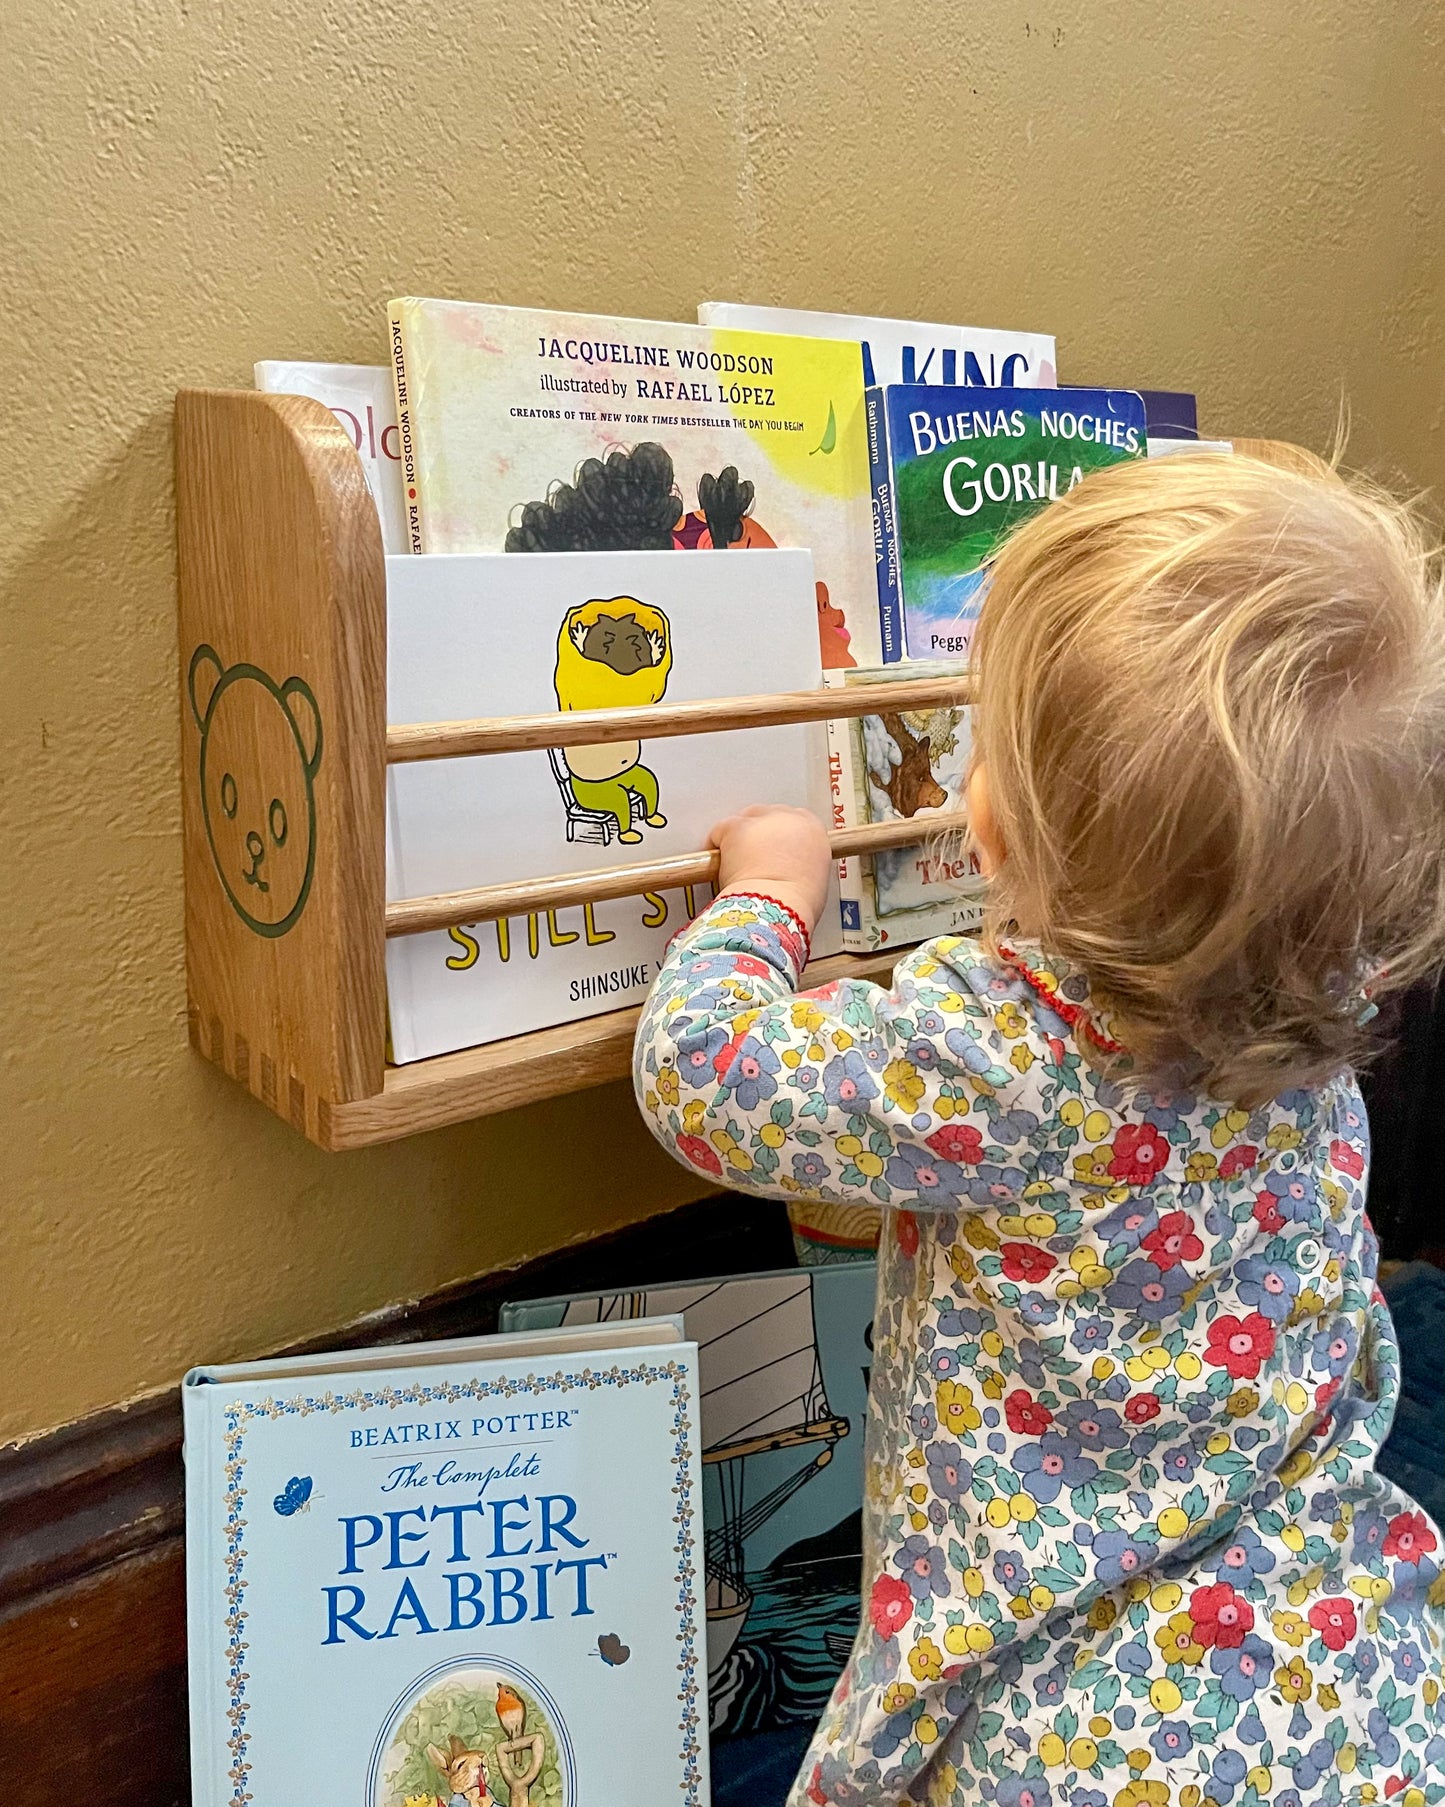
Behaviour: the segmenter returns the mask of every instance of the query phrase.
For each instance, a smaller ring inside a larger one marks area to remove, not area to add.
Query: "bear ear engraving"
[[[189,666],[187,680],[187,691],[197,726],[204,731],[212,700],[225,668],[218,654],[207,644],[201,644],[194,650]]]
[[[319,706],[311,689],[302,678],[292,676],[282,685],[280,693],[284,704],[295,726],[303,751],[308,776],[314,777],[320,763],[322,751],[322,726]]]

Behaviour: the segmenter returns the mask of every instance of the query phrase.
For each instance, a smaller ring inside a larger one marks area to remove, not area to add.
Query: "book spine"
[[[830,808],[832,826],[836,829],[854,825],[854,790],[850,746],[851,722],[847,720],[827,721]],[[863,935],[861,869],[859,857],[843,857],[837,864],[840,911],[844,951],[852,952],[867,951],[867,944]],[[841,689],[846,687],[841,675],[824,672],[825,687]]]
[[[228,1767],[224,1739],[217,1734],[216,1678],[213,1665],[214,1645],[221,1632],[219,1607],[223,1599],[221,1578],[212,1570],[214,1517],[209,1400],[183,1385],[183,1439],[187,1532],[185,1542],[188,1687],[193,1807],[219,1807],[218,1786]]]
[[[866,390],[867,428],[873,520],[873,535],[882,650],[884,663],[897,663],[905,657],[891,462],[889,452],[885,389],[876,385]]]
[[[396,398],[398,435],[400,441],[405,551],[420,554],[426,550],[423,522],[422,486],[419,480],[413,430],[412,396],[406,361],[405,304],[393,302],[389,315],[389,339],[390,361]]]

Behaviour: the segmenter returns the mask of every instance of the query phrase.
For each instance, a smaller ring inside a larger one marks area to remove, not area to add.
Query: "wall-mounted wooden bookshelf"
[[[387,901],[384,888],[385,774],[389,763],[773,725],[964,701],[963,686],[935,678],[868,687],[647,708],[469,722],[386,724],[385,563],[376,512],[350,438],[325,406],[306,398],[242,391],[193,391],[177,396],[176,439],[188,1009],[192,1045],[323,1149],[344,1150],[395,1139],[615,1080],[628,1074],[636,1010],[620,1011],[396,1068],[386,1063],[385,940],[389,937],[707,881],[717,869],[710,853],[439,896]],[[284,811],[285,839],[264,894],[247,879],[247,837],[270,808]],[[916,842],[917,825],[898,823],[834,834],[838,854]],[[809,970],[809,982],[887,975],[896,954],[825,959]],[[1299,449],[1254,440],[1235,444],[1278,462],[1319,464]]]
[[[192,1045],[323,1149],[338,1150],[385,1142],[626,1076],[637,1011],[627,1009],[397,1068],[386,1063],[385,938],[702,882],[716,873],[709,853],[441,896],[386,901],[384,887],[386,764],[625,739],[766,726],[958,700],[959,686],[934,679],[888,686],[885,694],[812,692],[632,711],[387,726],[385,698],[385,565],[376,512],[350,439],[325,407],[306,398],[238,391],[182,391],[176,403],[176,442],[188,1011]],[[286,840],[265,896],[247,884],[247,836],[274,799],[285,812]],[[917,828],[896,824],[834,836],[839,854],[917,841]],[[886,974],[893,959],[836,957],[815,964],[808,982]]]

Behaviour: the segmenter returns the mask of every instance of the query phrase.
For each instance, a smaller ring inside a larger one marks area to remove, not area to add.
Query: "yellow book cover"
[[[861,349],[847,342],[440,300],[403,299],[391,302],[389,344],[397,394],[410,551],[441,553],[798,547],[813,551],[823,665],[835,669],[881,662]]]

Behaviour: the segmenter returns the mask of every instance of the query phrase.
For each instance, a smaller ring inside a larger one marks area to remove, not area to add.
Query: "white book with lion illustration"
[[[194,1370],[184,1382],[188,1636],[193,1800],[197,1807],[588,1807],[708,1807],[707,1684],[697,1353],[678,1316]]]
[[[918,818],[920,843],[841,861],[838,874],[845,948],[859,952],[906,946],[943,934],[970,934],[981,924],[983,884],[974,855],[959,846],[938,845],[929,839],[929,817],[964,810],[970,743],[970,710],[962,706],[890,712],[829,724],[829,758],[834,824],[856,826]],[[907,661],[874,669],[824,674],[829,688],[902,682],[920,678],[962,676],[966,668],[956,662]]]
[[[682,557],[670,552],[506,554],[388,558],[388,719],[393,724],[680,702],[819,688],[821,673],[811,556],[805,551],[765,550],[743,558]],[[717,820],[752,803],[804,806],[827,818],[826,729],[811,724],[396,765],[388,773],[387,898],[428,895],[696,852]],[[660,892],[390,940],[386,948],[392,1057],[402,1063],[641,1003],[670,939],[712,896],[702,889]],[[840,951],[841,931],[831,910],[813,945],[818,955]]]

